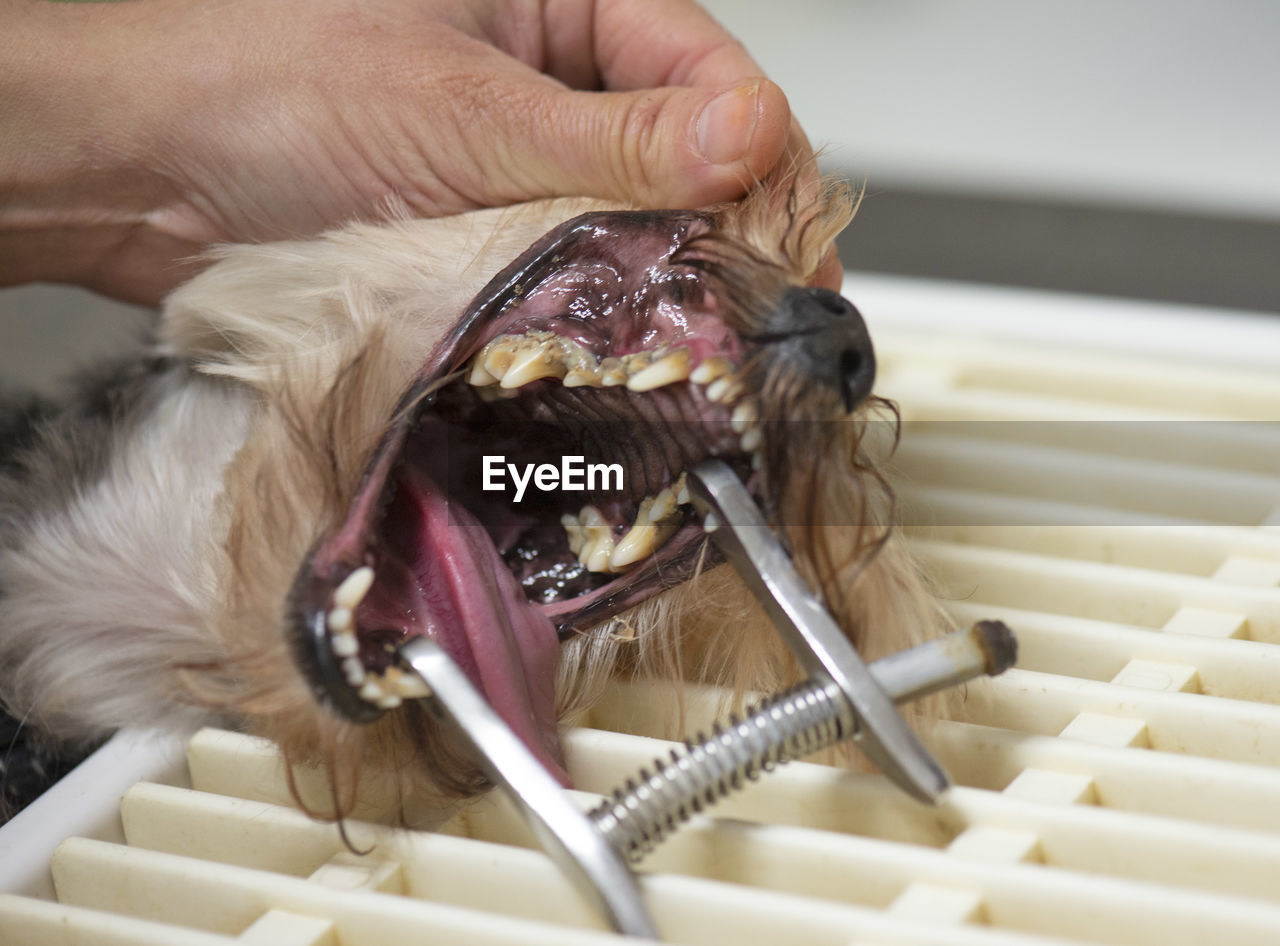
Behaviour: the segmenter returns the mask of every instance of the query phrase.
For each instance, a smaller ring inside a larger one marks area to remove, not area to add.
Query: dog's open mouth
[[[875,364],[855,310],[832,292],[792,288],[805,302],[784,307],[799,327],[743,322],[741,303],[714,264],[713,219],[693,213],[604,213],[577,218],[552,231],[493,280],[430,357],[371,459],[343,522],[321,539],[301,569],[290,601],[300,660],[322,700],[350,719],[362,722],[423,693],[421,681],[400,671],[396,649],[411,636],[428,635],[450,654],[511,726],[553,770],[558,770],[553,685],[558,643],[691,576],[704,550],[703,533],[688,504],[683,471],[707,457],[726,458],[753,489],[761,489],[768,458],[758,396],[774,361],[798,355],[782,343],[798,337],[807,353],[830,326],[801,324],[816,304],[829,318],[854,315],[839,338],[857,336],[835,360],[842,402],[855,404],[867,395]]]

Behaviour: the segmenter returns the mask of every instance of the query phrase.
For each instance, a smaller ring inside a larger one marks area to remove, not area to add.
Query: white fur
[[[169,389],[130,439],[114,452],[104,473],[67,508],[34,519],[19,544],[0,556],[0,628],[0,691],[37,726],[65,737],[89,737],[126,725],[194,724],[208,714],[173,702],[173,664],[211,660],[222,654],[201,618],[211,612],[221,564],[228,511],[220,506],[223,471],[246,435],[252,402],[244,390],[224,382],[188,376],[164,380]]]

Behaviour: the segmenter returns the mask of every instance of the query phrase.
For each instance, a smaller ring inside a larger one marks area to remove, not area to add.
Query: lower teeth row
[[[359,658],[359,644],[356,634],[354,612],[372,585],[375,576],[372,567],[362,566],[348,575],[333,594],[334,607],[326,614],[331,649],[339,661],[348,684],[357,691],[362,699],[383,709],[397,708],[404,699],[422,698],[431,695],[425,684],[417,675],[405,673],[394,665],[380,672],[367,669]]]
[[[615,541],[612,527],[598,509],[592,505],[584,506],[578,516],[566,514],[561,519],[571,550],[589,571],[600,573],[617,573],[653,554],[680,526],[679,506],[690,502],[683,472],[676,483],[640,503],[635,522],[625,535]]]

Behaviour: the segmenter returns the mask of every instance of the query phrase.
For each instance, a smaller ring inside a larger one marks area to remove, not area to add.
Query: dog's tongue
[[[556,727],[554,682],[559,640],[553,623],[531,604],[481,526],[458,504],[451,504],[427,477],[415,477],[413,497],[419,511],[425,547],[420,550],[417,571],[430,634],[488,699],[493,708],[562,784],[569,785]]]

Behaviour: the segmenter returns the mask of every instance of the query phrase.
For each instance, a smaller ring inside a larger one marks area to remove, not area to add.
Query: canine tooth
[[[687,476],[683,471],[675,483],[676,500],[679,505],[684,505],[691,502],[691,498],[688,491],[687,480]]]
[[[628,380],[628,373],[622,359],[615,357],[607,357],[601,361],[600,366],[601,377],[603,386],[616,386],[625,385]]]
[[[763,436],[759,427],[753,427],[741,436],[740,441],[741,448],[747,452],[754,452],[760,447],[763,441]]]
[[[753,402],[748,401],[740,404],[734,408],[731,417],[731,427],[735,433],[743,433],[758,421],[758,409]]]
[[[501,387],[508,389],[517,388],[533,381],[551,377],[560,378],[564,376],[565,369],[558,352],[552,346],[542,343],[532,349],[518,352],[509,365],[501,381]]]
[[[361,566],[350,573],[337,588],[333,595],[333,600],[338,607],[354,612],[369,590],[373,583],[375,575],[374,570],[368,566]]]
[[[608,572],[611,559],[614,552],[614,542],[611,533],[603,533],[588,543],[590,548],[584,548],[584,563],[589,570],[595,572]]]
[[[734,400],[741,392],[742,388],[735,375],[724,375],[706,387],[706,397],[715,402],[728,402]]]
[[[343,659],[342,666],[347,682],[354,687],[359,687],[365,682],[366,674],[363,666],[357,658],[352,656]]]
[[[690,355],[687,349],[678,349],[648,365],[632,375],[627,382],[628,389],[639,392],[650,390],[687,379],[690,372]]]
[[[359,647],[357,639],[354,634],[347,632],[334,635],[331,640],[331,648],[339,657],[354,657],[358,652]]]
[[[678,524],[673,522],[657,523],[645,521],[633,527],[619,543],[609,559],[609,565],[612,570],[617,570],[641,560],[650,555],[676,531]]]

